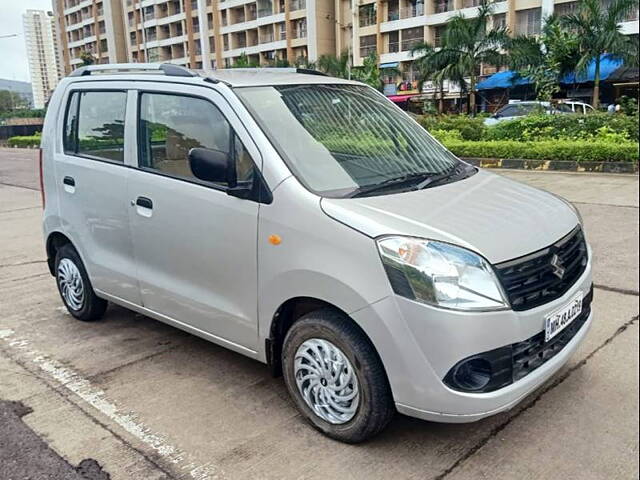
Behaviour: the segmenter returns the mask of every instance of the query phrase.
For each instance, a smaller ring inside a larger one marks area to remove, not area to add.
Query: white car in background
[[[568,100],[553,104],[549,102],[537,101],[513,101],[497,110],[491,117],[485,119],[484,123],[487,127],[505,121],[514,120],[527,115],[537,112],[548,114],[570,114],[574,113],[581,114],[585,114],[595,111],[590,105],[580,102]]]

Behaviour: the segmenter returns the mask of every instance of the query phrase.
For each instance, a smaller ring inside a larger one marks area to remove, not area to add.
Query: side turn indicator
[[[277,245],[281,244],[282,240],[280,236],[278,235],[273,234],[268,237],[268,241],[273,245]]]

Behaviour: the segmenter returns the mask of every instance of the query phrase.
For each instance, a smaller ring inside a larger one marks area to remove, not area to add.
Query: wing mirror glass
[[[218,183],[228,183],[229,169],[229,157],[227,153],[215,150],[200,148],[192,148],[189,152],[188,156],[190,167],[194,176],[200,180]]]
[[[235,169],[232,164],[232,158],[225,152],[203,148],[192,148],[189,152],[188,156],[190,167],[194,176],[200,180],[209,182],[227,184],[227,194],[240,198],[250,198],[252,190],[252,185],[238,185],[235,178],[236,174]]]

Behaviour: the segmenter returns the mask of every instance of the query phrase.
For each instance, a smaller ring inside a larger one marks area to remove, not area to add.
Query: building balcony
[[[306,0],[291,0],[290,7],[290,11],[301,10],[306,9]]]
[[[415,17],[424,15],[424,8],[423,4],[418,4],[412,6],[400,9],[399,13],[399,17],[402,19]]]
[[[360,49],[360,57],[366,57],[373,53],[376,53],[376,45],[370,45],[366,46],[361,46]]]
[[[409,51],[414,47],[423,42],[424,42],[424,38],[413,38],[411,39],[406,39],[402,40],[401,45],[401,50],[404,51]]]

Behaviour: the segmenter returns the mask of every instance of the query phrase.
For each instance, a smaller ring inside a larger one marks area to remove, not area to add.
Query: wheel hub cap
[[[297,350],[294,361],[294,371],[296,383],[299,391],[306,404],[322,419],[333,424],[342,424],[347,422],[355,416],[359,403],[359,389],[358,380],[352,365],[344,354],[337,346],[326,340],[314,338],[304,341]]]
[[[73,310],[79,310],[82,308],[84,297],[84,288],[83,281],[78,268],[70,259],[64,258],[59,263],[57,273],[59,287],[66,304]]]

